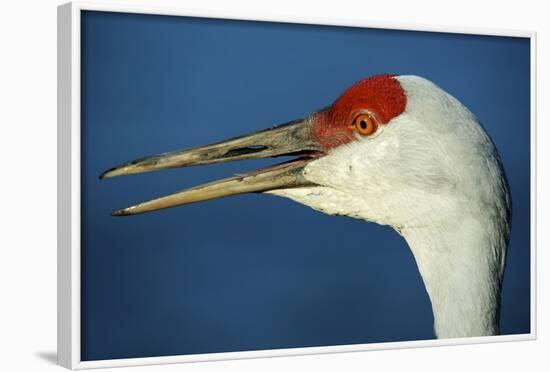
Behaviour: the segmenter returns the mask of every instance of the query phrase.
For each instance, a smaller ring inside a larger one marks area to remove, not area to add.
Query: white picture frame
[[[122,4],[118,2],[77,1],[59,6],[58,11],[58,361],[60,365],[72,369],[82,369],[205,361],[344,352],[482,343],[527,340],[536,339],[536,234],[536,113],[535,108],[536,94],[536,33],[531,31],[468,29],[408,24],[381,24],[359,19],[354,21],[303,17],[292,18],[253,14],[200,13],[189,9],[160,7],[153,4],[149,6]],[[216,18],[326,25],[366,27],[375,28],[521,37],[530,39],[531,48],[531,252],[531,330],[529,334],[453,339],[415,341],[357,345],[300,348],[159,357],[90,361],[82,361],[80,355],[80,161],[80,13],[87,10],[99,11]]]

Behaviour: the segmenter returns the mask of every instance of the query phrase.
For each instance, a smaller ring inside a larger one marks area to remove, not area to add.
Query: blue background
[[[264,195],[241,195],[133,217],[115,218],[108,214],[115,209],[194,185],[282,160],[258,160],[158,172],[99,181],[99,173],[124,161],[156,153],[207,143],[296,119],[330,104],[340,93],[357,80],[379,73],[414,74],[428,78],[459,99],[477,115],[498,147],[510,182],[513,202],[513,225],[502,298],[501,330],[503,334],[528,333],[530,324],[529,237],[530,214],[529,145],[529,39],[236,21],[161,16],[83,12],[82,21],[82,360],[90,360],[426,339],[434,338],[431,307],[412,255],[404,240],[390,228],[342,217],[327,216],[285,199]]]

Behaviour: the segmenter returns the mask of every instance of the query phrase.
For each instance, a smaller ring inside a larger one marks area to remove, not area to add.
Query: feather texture
[[[406,106],[403,112],[384,125],[373,136],[363,137],[357,135],[354,140],[333,148],[328,155],[309,163],[304,171],[305,177],[319,186],[274,190],[268,193],[289,198],[327,214],[348,216],[391,226],[404,237],[413,253],[432,304],[436,335],[441,338],[493,335],[498,334],[500,292],[510,226],[510,201],[507,183],[496,148],[473,114],[456,99],[426,79],[415,76],[395,76],[406,95]]]

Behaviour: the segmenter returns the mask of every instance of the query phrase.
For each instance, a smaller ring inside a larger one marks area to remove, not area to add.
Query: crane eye
[[[357,115],[354,120],[352,125],[354,130],[363,135],[366,136],[373,134],[377,130],[378,126],[377,122],[375,120],[371,115],[367,113]]]

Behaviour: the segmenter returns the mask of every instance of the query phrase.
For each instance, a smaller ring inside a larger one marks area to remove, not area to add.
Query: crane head
[[[295,156],[294,160],[195,187],[115,211],[114,216],[132,215],[227,196],[245,193],[268,193],[286,197],[326,213],[350,216],[393,226],[398,230],[407,226],[431,223],[443,207],[447,212],[445,218],[455,218],[465,201],[478,201],[473,206],[496,201],[502,208],[507,209],[507,187],[494,146],[471,112],[454,98],[426,79],[415,76],[378,75],[360,81],[349,88],[328,108],[312,113],[308,117],[243,136],[203,146],[156,155],[124,163],[103,173],[100,179],[171,168],[193,166],[248,159],[284,156]]]

